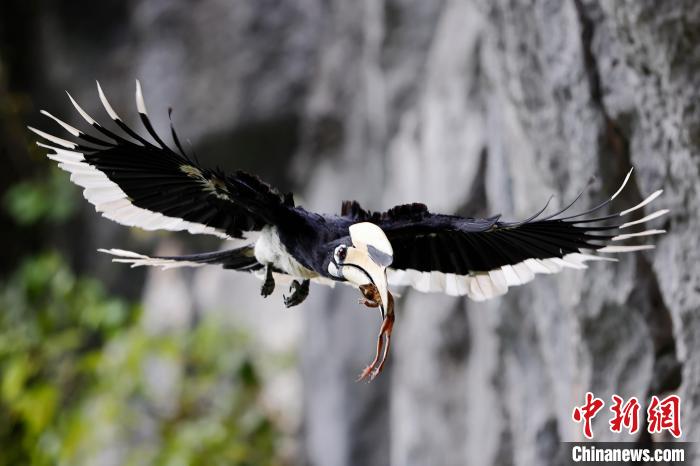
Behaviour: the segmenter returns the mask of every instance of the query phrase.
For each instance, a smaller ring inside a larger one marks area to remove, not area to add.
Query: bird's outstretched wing
[[[618,213],[591,218],[590,215],[610,204],[620,193],[630,177],[630,171],[619,190],[609,199],[594,208],[579,214],[569,215],[568,211],[580,196],[566,208],[552,215],[542,217],[544,208],[534,216],[519,222],[502,222],[499,216],[484,219],[476,219],[430,213],[423,204],[414,204],[398,206],[384,213],[374,213],[363,210],[357,203],[349,202],[343,205],[343,215],[357,221],[372,221],[382,228],[393,246],[394,260],[388,272],[388,280],[391,285],[407,285],[424,292],[444,292],[451,295],[466,295],[476,300],[484,300],[506,293],[509,287],[528,283],[537,273],[547,274],[556,273],[565,268],[585,269],[587,261],[617,259],[593,253],[622,253],[654,248],[651,244],[633,245],[621,245],[622,241],[632,238],[661,234],[665,230],[653,229],[637,232],[628,232],[634,227],[666,214],[667,210],[661,209],[634,221],[625,221],[626,216],[648,204],[661,194],[661,190],[654,192],[638,205]]]
[[[72,126],[43,110],[42,114],[52,119],[73,137],[70,141],[30,127],[32,131],[49,143],[37,142],[39,146],[50,150],[48,157],[58,162],[61,168],[71,173],[71,181],[83,187],[85,196],[103,216],[122,224],[150,230],[160,229],[210,234],[226,238],[241,238],[246,232],[257,231],[274,220],[276,209],[293,202],[289,196],[282,196],[255,176],[239,171],[227,175],[221,171],[203,168],[188,155],[171,125],[174,149],[170,148],[155,131],[148,117],[140,84],[136,81],[136,104],[140,118],[152,141],[127,126],[110,105],[98,82],[97,86],[100,99],[107,113],[121,130],[121,134],[107,129],[92,118],[68,95],[73,105],[85,121],[99,134],[91,135]]]

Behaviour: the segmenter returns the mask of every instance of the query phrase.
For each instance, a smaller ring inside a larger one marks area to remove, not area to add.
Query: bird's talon
[[[275,288],[275,281],[272,272],[272,268],[269,264],[266,268],[266,273],[264,282],[261,288],[261,295],[265,298],[272,294]]]
[[[287,308],[297,305],[303,302],[308,295],[309,291],[309,280],[304,280],[301,284],[295,279],[291,284],[289,289],[292,294],[289,296],[283,296],[284,300],[284,303]]]
[[[287,308],[294,306],[292,305],[299,304],[294,302],[294,296],[293,294],[289,296],[283,295],[283,299],[284,303]]]

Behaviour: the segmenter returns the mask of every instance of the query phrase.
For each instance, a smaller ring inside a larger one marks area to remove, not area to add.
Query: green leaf
[[[280,434],[275,419],[260,403],[260,394],[265,380],[258,366],[263,358],[250,351],[250,340],[242,330],[205,316],[188,332],[151,334],[145,331],[139,321],[140,308],[108,296],[97,280],[75,276],[58,253],[46,253],[26,260],[12,276],[0,285],[0,378],[0,440],[0,466],[93,465],[106,448],[122,449],[128,445],[122,464],[134,466],[180,464],[198,466],[278,464]],[[165,360],[179,375],[171,379],[174,386],[165,392],[165,403],[154,385],[160,383],[156,365],[144,364],[154,360]]]
[[[31,433],[38,434],[44,430],[52,419],[55,412],[58,399],[58,394],[56,388],[45,384],[26,391],[15,404],[16,408],[21,414]]]
[[[21,392],[30,373],[30,366],[28,358],[24,355],[20,355],[11,359],[4,369],[2,380],[2,398],[7,402],[11,403],[17,399]]]
[[[30,226],[40,221],[45,220],[53,222],[61,222],[66,220],[75,212],[76,200],[76,188],[70,183],[68,178],[61,170],[51,167],[48,178],[44,175],[41,180],[21,182],[9,188],[5,196],[4,203],[6,210],[19,225]]]

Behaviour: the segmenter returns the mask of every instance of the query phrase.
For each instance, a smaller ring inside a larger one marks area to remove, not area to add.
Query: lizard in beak
[[[376,354],[373,361],[360,375],[359,380],[372,380],[382,371],[389,350],[390,338],[394,320],[394,299],[388,289],[386,270],[391,264],[393,260],[393,249],[385,234],[377,225],[367,222],[350,225],[349,229],[352,246],[348,247],[343,245],[336,249],[334,260],[330,266],[331,273],[341,277],[359,288],[363,296],[360,303],[372,308],[379,307],[383,320],[378,338]]]

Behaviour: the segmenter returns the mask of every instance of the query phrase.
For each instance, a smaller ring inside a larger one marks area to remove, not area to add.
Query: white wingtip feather
[[[652,220],[656,218],[665,215],[670,211],[667,209],[661,209],[638,220],[633,221],[625,223],[618,228],[622,229]]]
[[[627,174],[622,184],[618,190],[614,193],[610,199],[610,200],[614,200],[622,191],[626,185],[632,173],[634,168],[632,167]]]
[[[70,149],[74,149],[78,146],[71,142],[57,137],[44,132],[35,128],[28,126],[27,128],[31,131],[47,140],[64,147]]]
[[[38,146],[49,150],[53,150],[56,154],[65,154],[78,155],[82,158],[82,153],[75,152],[72,150],[63,149],[52,146],[47,144],[40,141],[35,141],[36,145]],[[46,155],[51,155],[50,153]]]
[[[648,204],[658,197],[664,191],[661,189],[656,191],[649,196],[637,205],[629,209],[623,211],[618,215],[623,216],[641,208]]]
[[[147,258],[147,256],[137,253],[130,251],[119,249],[108,249],[100,248],[96,251],[116,256],[122,257],[139,258]]]
[[[666,230],[652,229],[654,230],[648,230],[636,233],[618,235],[612,238],[612,241],[620,241],[636,237],[649,236],[662,234],[666,233]]]
[[[139,80],[137,78],[136,83],[136,103],[138,112],[144,115],[147,115],[147,112],[143,96],[141,85]]]
[[[98,81],[96,81],[98,92],[99,97],[105,109],[109,115],[113,120],[121,120],[117,114],[112,107],[108,101]]]
[[[74,99],[68,91],[65,92],[68,96],[71,102],[74,107],[85,121],[89,124],[93,126],[97,125],[96,124],[95,120],[90,117],[79,105]]]
[[[52,119],[61,126],[69,132],[74,136],[79,137],[81,133],[78,129],[64,122],[47,111],[45,110],[40,110],[40,113]]]
[[[595,255],[582,253],[571,253],[564,256],[563,259],[567,261],[572,261],[576,263],[583,264],[589,261],[599,261],[616,262],[620,261],[616,258]]]
[[[647,245],[623,246],[607,246],[603,248],[597,250],[597,252],[604,253],[623,253],[639,251],[644,250],[654,249],[656,245],[645,244]]]

